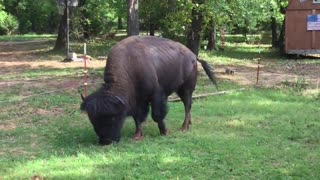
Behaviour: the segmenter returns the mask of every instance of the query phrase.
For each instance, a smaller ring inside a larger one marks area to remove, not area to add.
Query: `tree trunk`
[[[207,49],[210,51],[216,50],[216,29],[214,23],[215,22],[211,19],[209,23],[209,24],[207,32],[208,33],[207,36],[208,40]]]
[[[275,17],[271,17],[271,22],[272,38],[272,47],[278,47],[278,43],[277,30],[277,26]]]
[[[191,27],[187,35],[187,47],[196,55],[198,55],[199,54],[200,38],[201,27],[203,19],[203,16],[201,12],[195,5],[196,4],[200,5],[203,4],[203,0],[194,0],[192,1],[194,5],[194,6],[192,10],[192,18]]]
[[[153,19],[151,15],[150,17],[149,20],[149,32],[150,36],[154,36],[155,34],[155,28],[156,26],[154,22],[153,23]]]
[[[283,55],[285,54],[285,19],[284,19],[281,30],[279,37],[278,44],[280,54]]]
[[[67,22],[66,24],[67,18],[67,8],[65,8],[63,16],[61,16],[60,24],[59,26],[58,35],[56,41],[55,46],[53,50],[62,50],[66,48],[66,32]]]
[[[279,48],[279,53],[282,55],[286,54],[285,53],[285,30],[286,18],[285,20],[286,16],[283,21],[279,37],[278,43],[279,45],[278,44]],[[284,14],[285,16],[286,12],[286,7],[280,6],[280,13]]]
[[[138,7],[138,0],[127,0],[127,32],[128,36],[139,35],[139,24]]]
[[[117,29],[119,30],[123,29],[122,20],[122,19],[119,15],[118,17],[118,25]]]

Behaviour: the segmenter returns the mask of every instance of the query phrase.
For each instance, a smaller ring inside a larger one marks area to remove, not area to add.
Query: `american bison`
[[[107,145],[113,142],[119,142],[121,137],[120,132],[126,117],[131,115],[135,122],[136,127],[134,139],[139,140],[143,135],[141,125],[145,120],[148,114],[150,104],[152,111],[152,118],[157,123],[161,135],[167,135],[167,130],[165,126],[164,119],[167,113],[167,102],[168,96],[174,92],[181,98],[185,108],[185,116],[181,130],[186,131],[191,123],[191,114],[192,94],[196,86],[197,72],[197,60],[201,63],[205,71],[213,83],[216,83],[214,74],[206,62],[198,59],[196,55],[183,45],[168,39],[148,36],[133,36],[125,39],[116,44],[110,51],[108,57],[104,73],[104,83],[100,89],[85,98],[82,96],[83,101],[81,105],[81,110],[86,111],[95,131],[99,138],[99,143],[103,145]]]

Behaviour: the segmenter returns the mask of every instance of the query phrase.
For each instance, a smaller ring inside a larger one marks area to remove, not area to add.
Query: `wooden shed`
[[[287,54],[298,54],[302,55],[313,54],[320,54],[320,0],[289,0],[288,6],[286,10],[285,33],[285,50]]]

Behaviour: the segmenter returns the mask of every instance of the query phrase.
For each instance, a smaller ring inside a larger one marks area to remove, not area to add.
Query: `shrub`
[[[14,33],[18,28],[19,27],[19,23],[17,19],[13,16],[10,14],[5,13],[7,12],[1,11],[0,14],[0,34],[5,35],[10,35]]]

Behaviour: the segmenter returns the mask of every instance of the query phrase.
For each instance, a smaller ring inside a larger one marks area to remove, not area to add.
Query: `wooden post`
[[[84,63],[84,97],[88,96],[87,95],[87,71],[88,73],[87,68],[87,63],[86,48],[86,43],[84,43],[84,55],[83,59]]]
[[[66,60],[70,60],[72,58],[69,58],[70,43],[69,40],[69,23],[70,25],[69,19],[70,21],[69,16],[69,9],[68,2],[69,1],[65,0],[66,12]]]
[[[256,85],[258,85],[259,81],[260,70],[260,66],[261,54],[261,50],[259,46],[259,57],[257,58],[258,62],[257,73],[256,81]]]
[[[257,73],[256,81],[256,85],[258,85],[259,81],[260,67],[260,58],[258,58],[258,62]]]

